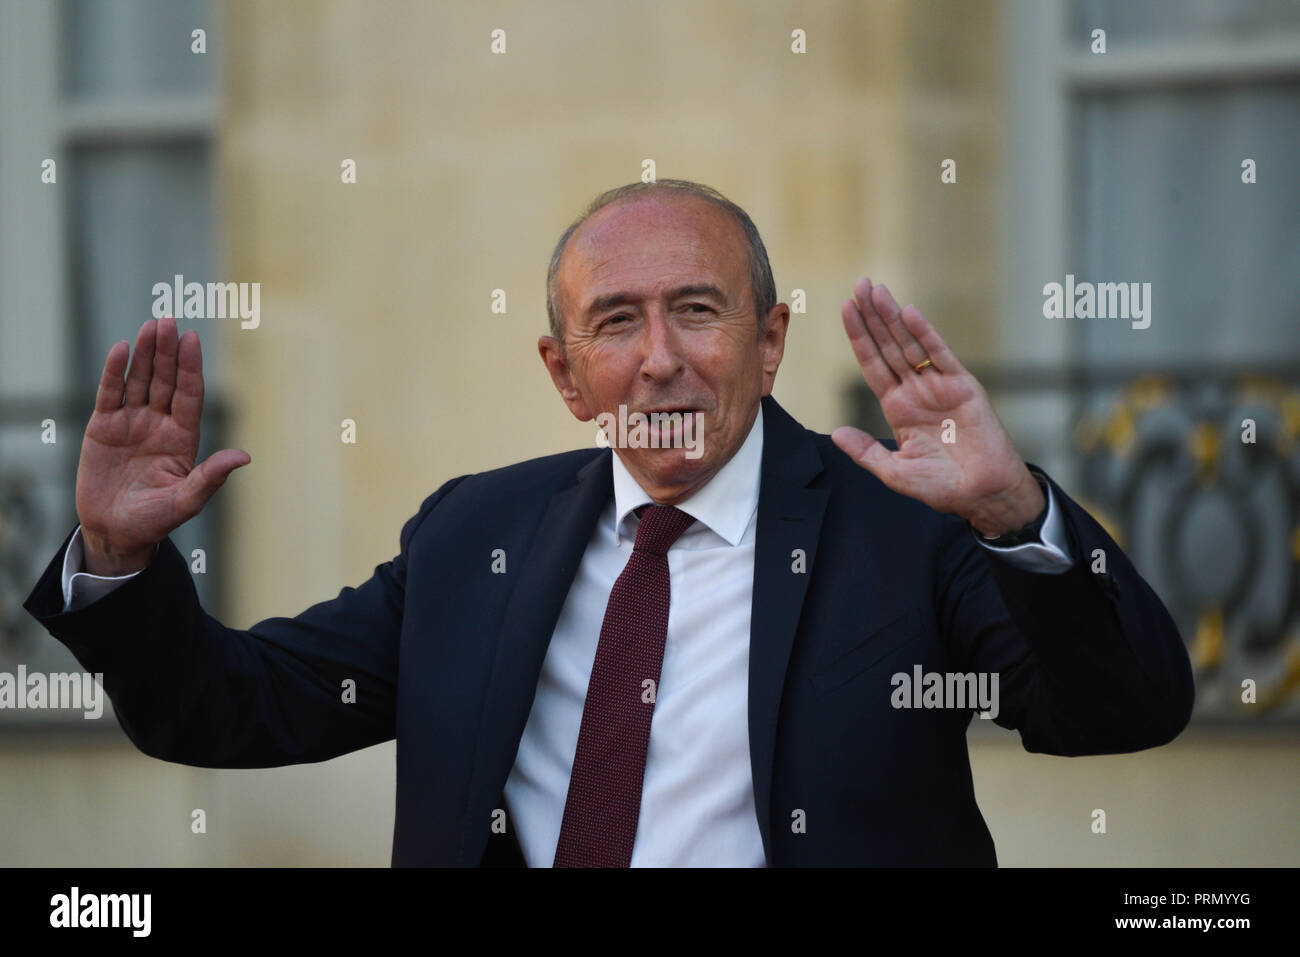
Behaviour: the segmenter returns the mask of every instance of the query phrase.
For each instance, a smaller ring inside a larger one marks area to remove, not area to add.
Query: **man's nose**
[[[641,372],[645,377],[657,380],[667,380],[679,375],[684,365],[680,352],[676,333],[665,311],[656,309],[651,312],[645,330],[643,345],[644,351]]]

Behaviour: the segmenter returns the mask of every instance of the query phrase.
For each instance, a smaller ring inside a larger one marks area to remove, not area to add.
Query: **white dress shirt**
[[[671,598],[662,668],[656,695],[631,866],[764,866],[765,859],[754,802],[748,736],[748,665],[756,522],[763,440],[761,409],[742,447],[704,487],[676,507],[697,519],[667,551]],[[551,866],[558,841],[587,690],[610,591],[631,556],[639,521],[633,510],[652,501],[616,455],[612,455],[614,496],[597,523],[558,620],[542,666],[538,689],[505,790],[507,810],[529,866]]]
[[[763,442],[762,407],[743,445],[709,483],[677,507],[697,520],[668,550],[671,599],[662,669],[653,713],[632,866],[765,866],[754,801],[748,737],[748,667],[756,524]],[[509,816],[529,867],[552,866],[559,835],[586,694],[605,611],[612,587],[630,557],[639,521],[634,509],[653,502],[615,454],[611,455],[614,495],[600,516],[560,614],[542,666],[535,697],[504,792]],[[1062,520],[1049,486],[1047,492],[1048,510],[1039,542],[1001,549],[980,543],[1022,569],[1057,574],[1071,567]],[[62,577],[66,612],[86,606],[137,574],[108,578],[77,571],[83,558],[79,526],[66,551]]]

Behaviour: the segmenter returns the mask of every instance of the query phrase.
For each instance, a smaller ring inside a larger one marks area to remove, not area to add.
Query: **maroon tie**
[[[671,506],[649,506],[641,515],[632,555],[613,586],[602,625],[584,707],[578,741],[554,863],[555,867],[626,867],[630,864],[637,825],[652,716],[660,677],[670,605],[670,578],[666,552],[695,519]]]

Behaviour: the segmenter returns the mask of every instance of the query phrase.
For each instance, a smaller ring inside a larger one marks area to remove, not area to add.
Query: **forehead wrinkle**
[[[599,260],[574,263],[579,266],[576,278],[582,296],[589,292],[592,301],[618,295],[639,299],[658,294],[660,290],[667,294],[680,295],[692,292],[703,294],[709,291],[703,287],[713,287],[721,300],[726,302],[730,299],[725,288],[727,277],[713,256],[707,253],[702,257],[691,255],[649,256],[663,251],[663,247],[652,244],[636,251],[641,254],[631,258],[627,253],[605,253]],[[608,281],[602,274],[624,266],[633,272],[643,267],[653,270],[654,276],[643,283],[636,280],[640,277],[609,277],[609,284],[620,287],[604,291],[592,288]],[[703,244],[691,240],[692,253]],[[650,288],[645,293],[634,287],[648,284]]]

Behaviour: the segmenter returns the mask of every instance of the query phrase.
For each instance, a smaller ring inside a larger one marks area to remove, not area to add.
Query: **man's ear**
[[[538,341],[538,351],[557,390],[572,413],[580,421],[591,421],[593,416],[581,394],[574,383],[573,378],[564,349],[559,340],[551,336],[541,336]]]
[[[789,306],[779,302],[768,315],[759,344],[762,363],[763,383],[763,396],[770,395],[774,384],[776,374],[783,357],[785,340],[790,316]]]

